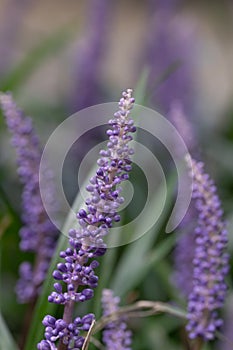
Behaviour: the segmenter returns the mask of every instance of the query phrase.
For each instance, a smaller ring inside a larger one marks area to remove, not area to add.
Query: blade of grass
[[[0,197],[2,201],[6,207],[9,213],[14,219],[14,220],[18,225],[21,221],[19,215],[17,214],[10,201],[8,198],[7,193],[6,195],[5,191],[1,185],[0,183]]]
[[[180,296],[174,288],[171,282],[171,280],[169,276],[171,276],[171,269],[169,263],[166,261],[160,261],[160,263],[158,266],[157,264],[153,265],[154,270],[158,276],[159,280],[159,284],[160,282],[162,287],[163,285],[164,290],[166,290],[167,294],[170,299],[178,302],[179,304],[180,300]]]
[[[212,158],[213,160],[217,162],[217,164],[221,164],[221,167],[218,168],[224,167],[227,170],[232,173],[233,171],[232,155],[233,149],[232,143],[214,134],[214,138],[215,142],[210,144],[208,143],[205,148],[208,157]],[[223,156],[224,153],[224,158]]]
[[[95,291],[95,298],[93,299],[92,312],[94,312],[96,318],[97,320],[100,316],[101,312],[101,297],[102,291],[103,289],[108,287],[109,281],[111,277],[112,271],[112,269],[115,264],[117,257],[117,248],[109,248],[100,263],[100,268],[98,286],[96,290]],[[119,227],[119,236],[116,231],[113,236],[108,237],[111,239],[110,246],[117,246],[117,242],[120,238],[121,227]],[[114,239],[114,245],[112,241],[112,240]],[[107,243],[108,245],[108,241],[107,239]],[[123,220],[122,216],[121,217]]]
[[[0,312],[0,349],[14,350],[18,350],[18,348],[7,326]]]
[[[151,261],[148,258],[148,254],[149,250],[153,245],[157,238],[163,226],[168,215],[170,209],[168,204],[166,204],[161,216],[155,227],[154,227],[141,238],[135,242],[127,246],[119,262],[115,271],[113,279],[111,283],[111,288],[115,291],[116,295],[123,296],[130,290],[137,285],[151,267],[151,265],[157,258],[162,257],[166,253],[166,249],[162,246],[164,252],[162,255],[162,251],[157,250],[155,255]],[[149,216],[153,216],[153,213],[160,200],[162,194],[158,191],[154,197],[153,201],[147,214]],[[168,181],[167,198],[167,203],[170,203],[172,202],[173,188],[174,179],[172,178]],[[146,215],[139,226],[135,227],[135,232],[140,232],[145,224],[143,220],[147,220]]]
[[[148,68],[144,68],[140,77],[137,83],[134,94],[136,104],[141,105],[142,105],[145,103],[146,99],[146,91],[148,82],[149,70]]]

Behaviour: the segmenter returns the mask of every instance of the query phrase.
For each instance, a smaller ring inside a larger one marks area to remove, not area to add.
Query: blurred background
[[[43,146],[51,133],[62,121],[75,112],[91,105],[118,100],[121,91],[129,87],[136,88],[142,76],[146,76],[142,103],[159,111],[176,125],[192,153],[206,162],[208,171],[216,181],[230,228],[233,224],[233,164],[232,160],[233,146],[233,1],[199,0],[130,0],[68,0],[0,0],[0,91],[11,91],[17,103],[32,119]],[[14,289],[18,266],[25,256],[20,254],[18,233],[21,211],[20,202],[21,188],[17,177],[14,151],[11,147],[3,116],[0,114],[0,232],[1,254],[1,300],[3,313],[16,338],[20,328],[20,316],[24,311],[24,306],[16,304]],[[128,302],[137,298],[166,300],[174,296],[169,275],[172,269],[173,245],[166,252],[167,260],[154,267],[150,267],[142,273],[143,283],[137,279],[121,294]],[[136,338],[134,349],[180,348],[179,342],[183,335],[177,333],[178,324],[161,316],[158,322],[150,319],[141,324],[135,323],[131,326],[136,330],[142,330]],[[76,195],[76,167],[64,172],[67,195],[71,203]],[[173,110],[174,103],[178,103],[195,142],[188,144],[187,129],[182,129],[183,123],[175,120]],[[74,149],[74,154],[80,159],[97,140],[89,135],[82,141],[85,149],[79,152]],[[162,240],[165,222],[163,222],[153,243],[155,245]],[[123,249],[113,264],[114,269],[122,255]],[[100,135],[95,136],[98,141],[105,138],[101,130]],[[233,240],[230,233],[230,250],[233,251]],[[139,184],[140,173],[133,176]],[[67,166],[72,163],[72,154],[71,161],[67,160]],[[118,285],[115,279],[111,285]]]
[[[193,74],[198,87],[198,97],[205,106],[205,116],[213,121],[220,118],[215,116],[231,105],[233,68],[231,63],[233,54],[232,41],[232,1],[179,1],[172,0],[158,1],[154,0],[138,1],[92,1],[68,1],[45,1],[23,0],[17,1],[11,0],[5,1],[1,0],[0,4],[1,82],[21,63],[28,58],[28,71],[20,87],[17,86],[17,99],[31,104],[56,106],[63,103],[67,105],[71,97],[78,100],[79,95],[84,93],[85,86],[78,86],[80,66],[92,70],[82,56],[92,56],[92,65],[98,65],[98,71],[94,75],[103,94],[98,100],[98,103],[106,99],[106,93],[110,96],[126,86],[134,86],[140,72],[140,68],[153,57],[148,57],[152,52],[154,48],[160,49],[161,53],[157,52],[157,57],[166,51],[157,41],[167,30],[166,46],[179,52],[179,58],[187,58],[181,50],[185,51],[184,44],[189,45],[189,58],[193,59],[194,69]],[[161,23],[157,11],[167,12],[165,20]],[[173,22],[182,22],[179,27]],[[34,64],[31,56],[34,50]],[[182,46],[179,41],[184,41]],[[176,41],[179,47],[175,47]],[[158,65],[162,62],[154,62]],[[37,48],[37,58],[35,52]]]

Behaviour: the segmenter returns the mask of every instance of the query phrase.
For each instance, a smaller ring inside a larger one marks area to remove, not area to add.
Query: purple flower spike
[[[130,134],[136,131],[132,120],[129,115],[134,103],[134,98],[132,98],[132,90],[128,89],[123,93],[119,103],[119,110],[109,122],[112,132],[107,132],[109,136],[108,150],[100,150],[100,157],[97,162],[98,166],[95,176],[90,179],[90,185],[86,187],[90,196],[86,201],[86,209],[81,208],[77,214],[77,219],[79,223],[79,229],[70,229],[69,236],[69,241],[70,247],[59,253],[64,262],[58,264],[53,276],[56,281],[54,285],[55,291],[52,292],[48,298],[49,302],[64,305],[63,320],[56,321],[55,325],[51,325],[50,320],[45,330],[45,339],[38,344],[38,349],[41,350],[47,349],[48,345],[53,349],[57,349],[56,344],[59,341],[58,350],[65,350],[73,349],[70,344],[75,344],[75,349],[79,350],[82,346],[84,337],[80,339],[76,324],[83,330],[88,331],[91,324],[89,316],[84,316],[82,324],[79,318],[73,322],[73,311],[76,302],[83,302],[92,298],[94,294],[93,290],[98,284],[98,276],[96,276],[94,271],[98,266],[98,262],[94,259],[105,254],[107,248],[103,238],[107,235],[114,221],[119,221],[120,217],[117,213],[118,208],[124,199],[119,196],[120,190],[119,184],[126,179],[125,174],[130,170],[128,167],[131,162],[131,156],[134,152],[128,145],[132,138]],[[58,321],[65,327],[58,333],[56,325]],[[77,329],[77,333],[74,334],[73,329]],[[52,318],[44,318],[48,321]],[[64,283],[65,288],[61,288]]]
[[[171,103],[175,100],[181,100],[185,111],[192,110],[194,102],[193,98],[195,91],[195,83],[193,71],[195,70],[195,66],[193,58],[197,49],[197,40],[191,18],[185,18],[176,12],[176,2],[179,6],[179,1],[151,1],[151,11],[152,17],[150,25],[147,32],[147,45],[145,59],[145,63],[149,66],[150,70],[149,87],[153,94],[151,102],[164,113],[168,113]]]
[[[19,271],[20,273],[20,278],[16,287],[17,296],[20,302],[25,303],[34,300],[38,294],[41,285],[46,275],[49,265],[51,257],[53,254],[58,234],[57,230],[48,217],[44,209],[40,195],[39,182],[39,166],[42,152],[41,151],[38,138],[33,129],[32,122],[30,118],[24,116],[23,112],[17,108],[10,94],[0,94],[0,102],[6,121],[8,128],[12,135],[12,144],[16,150],[17,154],[18,172],[22,185],[23,183],[22,203],[23,213],[22,218],[23,226],[19,232],[21,239],[20,246],[21,250],[36,253],[35,264],[34,268],[29,262],[21,264]],[[49,196],[53,199],[53,186],[51,182],[51,174],[48,173],[48,186],[47,191]]]
[[[113,2],[108,0],[98,0],[100,1],[90,0],[87,12],[87,24],[85,30],[85,34],[83,39],[80,43],[77,51],[74,63],[74,70],[72,73],[74,81],[73,91],[75,93],[72,97],[72,108],[74,112],[82,109],[97,103],[101,96],[101,87],[100,81],[102,65],[105,58],[108,38],[109,29],[108,25],[110,22],[111,13]]]
[[[191,159],[189,166],[192,172],[193,180],[193,192],[192,196],[195,201],[196,208],[198,212],[198,224],[195,230],[196,245],[193,262],[193,287],[189,296],[188,307],[188,317],[189,321],[186,328],[191,339],[201,337],[205,340],[209,340],[214,339],[216,329],[222,325],[222,321],[219,317],[217,312],[223,305],[226,295],[227,287],[224,279],[228,272],[228,254],[225,252],[228,240],[228,234],[222,217],[223,213],[221,207],[221,203],[216,192],[216,188],[213,182],[203,170],[204,164]]]
[[[125,322],[122,319],[108,323],[103,332],[103,341],[106,346],[106,350],[131,350],[131,344],[132,340],[131,339],[132,333],[128,330]],[[114,297],[113,291],[109,289],[104,289],[102,293],[102,298],[103,316],[107,316],[117,311],[120,300],[119,297]]]

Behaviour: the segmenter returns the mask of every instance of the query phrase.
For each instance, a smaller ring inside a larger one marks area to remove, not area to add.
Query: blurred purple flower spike
[[[105,51],[107,46],[108,28],[110,9],[112,2],[111,0],[92,0],[88,2],[89,7],[87,16],[88,20],[87,24],[86,33],[80,44],[76,54],[76,61],[74,64],[73,80],[74,79],[71,107],[73,112],[77,112],[77,111],[97,103],[101,99],[100,84],[101,65],[105,55]]]
[[[131,331],[127,330],[127,326],[123,319],[118,319],[120,320],[109,322],[105,327],[103,333],[103,341],[106,346],[106,350],[131,350],[132,335]],[[103,315],[108,316],[113,313],[117,311],[119,307],[120,298],[115,296],[114,295],[112,290],[108,289],[104,289],[102,292],[102,299]]]
[[[227,287],[225,281],[225,276],[227,275],[229,268],[228,262],[229,258],[226,249],[228,241],[228,234],[225,223],[223,219],[223,212],[221,208],[221,203],[216,192],[216,187],[208,174],[204,174],[204,163],[193,160],[189,165],[193,180],[193,197],[198,214],[198,224],[195,230],[195,249],[193,263],[193,287],[188,299],[188,323],[186,328],[191,339],[199,337],[207,341],[214,339],[216,330],[222,325],[222,320],[219,318],[218,311],[223,306],[226,296]]]
[[[39,166],[42,152],[41,151],[38,138],[33,129],[31,118],[25,116],[21,110],[15,104],[10,94],[0,94],[0,102],[6,121],[8,128],[12,135],[12,144],[15,149],[17,154],[18,172],[23,187],[22,200],[22,208],[23,212],[22,217],[23,226],[19,233],[21,238],[20,247],[22,251],[35,252],[35,257],[34,266],[28,262],[22,263],[19,269],[20,277],[16,289],[18,298],[20,302],[25,303],[34,301],[38,294],[47,272],[51,258],[53,254],[58,234],[57,230],[48,217],[44,209],[40,194],[39,181]],[[48,194],[54,203],[52,178],[49,170],[46,175],[48,179]]]
[[[195,78],[194,67],[195,50],[196,40],[194,43],[194,28],[191,19],[186,19],[174,11],[177,1],[171,1],[159,2],[158,7],[156,0],[153,6],[155,10],[152,18],[150,27],[148,30],[148,44],[146,52],[145,62],[149,66],[150,72],[150,76],[149,83],[150,89],[153,93],[151,100],[153,106],[159,108],[162,113],[167,113],[171,105],[174,100],[180,100],[183,106],[185,112],[193,108],[193,98],[195,87],[194,76]]]

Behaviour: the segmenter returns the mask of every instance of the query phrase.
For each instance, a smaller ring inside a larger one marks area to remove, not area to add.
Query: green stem
[[[70,300],[65,304],[63,316],[63,321],[67,323],[68,324],[72,322],[73,310],[74,310],[75,302],[76,301]],[[63,343],[62,339],[60,339],[58,347],[58,350],[66,350],[68,349],[68,345]]]

